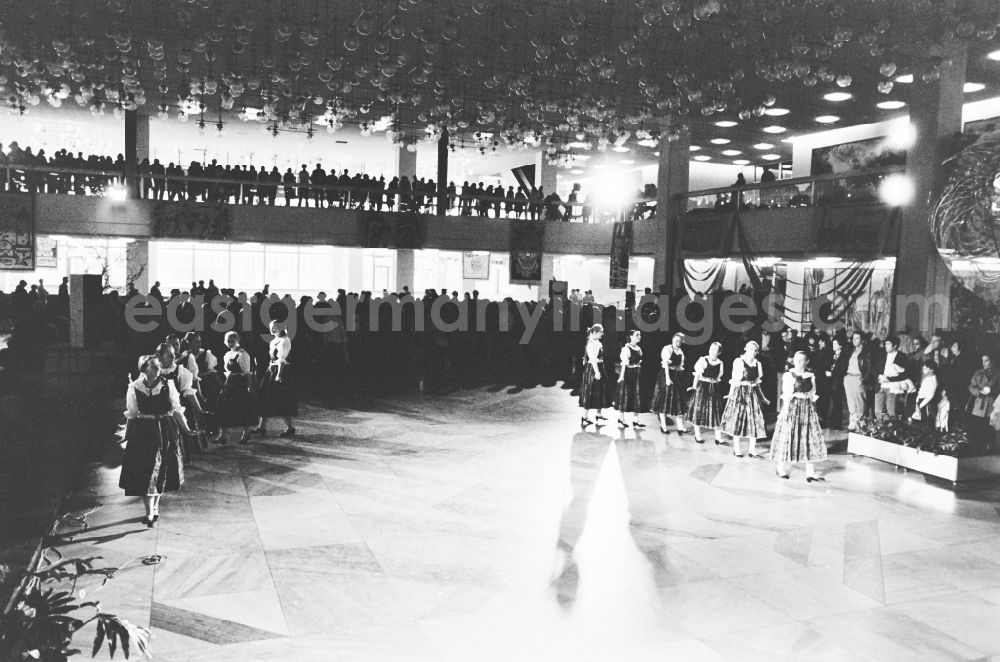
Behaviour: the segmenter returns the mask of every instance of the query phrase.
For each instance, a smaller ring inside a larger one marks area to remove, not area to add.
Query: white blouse
[[[272,365],[287,363],[287,358],[290,352],[291,346],[291,340],[286,336],[282,337],[276,337],[271,340],[269,350],[269,355]]]
[[[720,365],[724,362],[720,360],[711,361],[707,355],[701,357],[697,360],[693,371],[695,379],[697,380],[701,378],[706,368],[710,365]],[[722,371],[720,368],[719,377],[720,381],[722,376]]]
[[[196,395],[196,391],[194,387],[194,378],[191,372],[186,368],[176,363],[171,370],[161,370],[161,377],[166,378],[172,377],[176,371],[177,377],[177,388],[182,396]]]
[[[184,366],[192,375],[194,382],[200,381],[200,369],[198,364],[196,355],[192,353],[188,353],[186,357],[186,365]],[[199,355],[204,355],[208,372],[214,371],[218,363],[216,358],[212,352],[208,350],[202,349]]]
[[[600,356],[600,352],[602,348],[602,343],[598,340],[589,340],[586,346],[586,354],[589,363],[596,365],[601,361]]]
[[[665,345],[661,351],[661,365],[664,370],[669,370],[670,364],[670,358],[675,354],[681,355],[681,361],[679,369],[683,371],[686,358],[683,350],[676,348],[671,344],[669,345]]]
[[[228,351],[224,357],[224,362],[225,372],[228,376],[232,372],[227,368],[231,361],[235,360],[238,364],[244,374],[249,374],[251,371],[251,363],[249,354],[241,348],[239,348]]]
[[[747,365],[742,357],[739,357],[734,360],[730,383],[733,384],[737,384],[745,381],[745,366]],[[760,374],[760,365],[755,358],[753,362],[749,365],[758,367],[758,377],[757,382],[759,383],[761,375]]]
[[[178,392],[172,381],[158,381],[152,389],[148,388],[144,380],[142,377],[130,383],[127,391],[126,400],[126,408],[125,417],[130,419],[136,417],[140,414],[136,392],[139,391],[148,396],[154,396],[160,393],[165,386],[168,390],[172,411],[184,413],[184,408],[181,406]]]

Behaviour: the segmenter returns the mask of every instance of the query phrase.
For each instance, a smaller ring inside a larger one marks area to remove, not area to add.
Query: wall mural
[[[906,151],[894,148],[890,139],[884,136],[868,139],[817,148],[812,151],[811,174],[815,175],[864,170],[880,167],[906,164]]]

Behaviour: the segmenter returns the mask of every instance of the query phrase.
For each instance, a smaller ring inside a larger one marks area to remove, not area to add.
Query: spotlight
[[[887,205],[894,206],[902,206],[911,202],[915,194],[915,186],[911,179],[901,174],[894,174],[886,177],[881,183],[879,190],[880,197]]]

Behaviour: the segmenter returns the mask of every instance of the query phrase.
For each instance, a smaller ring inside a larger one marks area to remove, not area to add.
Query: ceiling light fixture
[[[689,147],[689,151],[694,152],[701,150],[701,147],[696,145],[692,145],[690,146]]]
[[[789,114],[791,110],[784,108],[769,108],[764,111],[764,113],[769,116],[783,116]]]
[[[737,125],[737,122],[729,120],[724,120],[715,122],[715,126],[723,128],[729,128]]]
[[[763,131],[770,134],[779,134],[788,130],[784,127],[776,125],[771,125],[773,126],[764,127]]]
[[[914,78],[913,74],[905,74],[899,76],[895,78],[895,82],[905,84],[909,84],[914,82]]]
[[[996,50],[996,51],[991,52],[986,56],[990,59],[996,61],[1000,61],[1000,50]]]
[[[711,157],[707,155],[697,155],[693,157],[693,159],[699,161],[707,161],[711,159]]]
[[[726,156],[736,156],[742,154],[741,150],[731,149],[727,150],[722,151],[722,154]]]
[[[823,96],[824,99],[833,102],[839,102],[848,100],[854,97],[852,94],[847,92],[831,92]]]
[[[778,160],[782,157],[778,154],[770,153],[771,154],[766,154],[762,155],[762,158],[766,160]]]
[[[751,162],[745,159],[738,159],[731,162],[735,165],[741,165],[739,166],[747,165]]]
[[[823,115],[815,118],[815,121],[822,124],[829,124],[837,122],[840,118],[838,116],[830,115]]]
[[[753,145],[754,148],[760,150],[769,150],[774,148],[774,144],[763,142]]]
[[[888,100],[876,104],[878,108],[886,110],[893,110],[901,108],[907,104],[905,102],[897,100]]]
[[[974,82],[966,82],[963,87],[963,93],[973,93],[978,92],[986,88],[985,84]]]
[[[714,138],[709,141],[713,144],[719,145],[723,145],[727,144],[731,142],[729,139],[721,138]]]

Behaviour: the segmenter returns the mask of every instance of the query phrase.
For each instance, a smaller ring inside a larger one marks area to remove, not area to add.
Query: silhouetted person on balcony
[[[319,162],[311,173],[310,181],[313,187],[312,191],[315,207],[319,208],[324,206],[325,198],[325,191],[322,187],[326,182],[326,173]]]
[[[768,183],[776,181],[776,177],[773,171],[768,166],[764,166],[764,168],[760,178],[760,183]]]
[[[298,174],[298,181],[299,185],[298,192],[298,206],[301,207],[307,204],[307,200],[309,196],[309,185],[310,181],[309,177],[309,173],[305,164],[302,164],[301,169]]]
[[[164,177],[165,173],[165,169],[158,159],[154,159],[150,167],[150,173],[152,177],[151,184],[154,200],[164,200],[165,182]]]
[[[739,208],[743,208],[744,204],[742,192],[733,192],[732,197],[734,205],[738,205]],[[732,185],[735,187],[744,188],[746,185],[746,181],[743,173],[739,173],[736,182]]]
[[[294,200],[296,196],[295,189],[296,178],[290,166],[286,171],[282,178],[282,182],[284,186],[284,190],[285,206],[290,206],[292,200]]]

